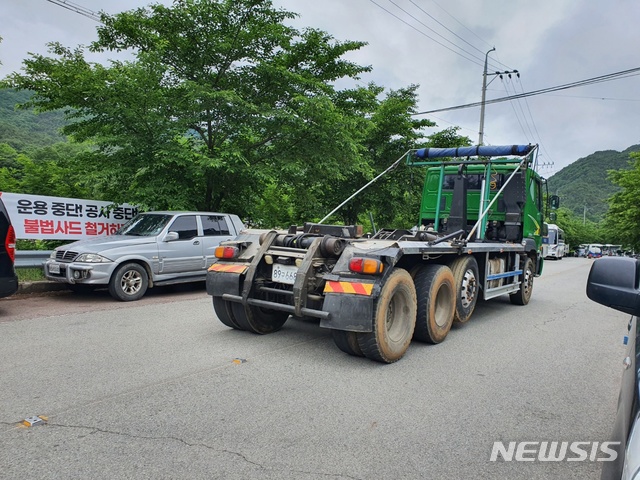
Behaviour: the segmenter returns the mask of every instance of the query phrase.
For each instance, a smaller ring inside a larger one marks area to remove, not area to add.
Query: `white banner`
[[[109,209],[113,204],[112,202],[45,196],[0,192],[0,197],[6,208],[18,239],[75,240],[91,238],[112,234],[138,213],[137,207],[125,204]]]

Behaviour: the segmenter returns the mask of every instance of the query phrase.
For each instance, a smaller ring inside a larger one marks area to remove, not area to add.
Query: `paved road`
[[[452,331],[444,343],[437,346],[413,344],[404,358],[396,364],[384,365],[345,355],[334,346],[329,333],[313,324],[290,320],[281,332],[263,337],[227,329],[214,318],[210,299],[202,289],[155,294],[135,303],[114,302],[105,292],[79,298],[65,294],[0,300],[0,478],[299,479],[496,479],[598,479],[599,462],[489,462],[493,441],[606,441],[612,427],[624,348],[620,342],[628,317],[590,302],[583,293],[590,260],[569,258],[546,264],[546,274],[536,280],[532,302],[526,307],[512,306],[505,297],[481,304],[469,323]],[[19,420],[36,415],[48,416],[49,425],[25,428],[15,426]]]

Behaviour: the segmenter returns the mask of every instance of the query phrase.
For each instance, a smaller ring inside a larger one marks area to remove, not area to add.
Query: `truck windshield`
[[[140,214],[129,221],[115,233],[118,235],[152,236],[158,235],[171,219],[173,215],[159,214]]]

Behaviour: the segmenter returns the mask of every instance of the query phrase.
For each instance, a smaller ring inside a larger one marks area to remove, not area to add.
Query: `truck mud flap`
[[[372,332],[373,305],[374,300],[371,296],[343,294],[332,294],[330,293],[325,295],[323,306],[323,311],[330,313],[328,318],[321,320],[320,327],[347,331],[362,332]]]
[[[235,273],[216,271],[208,271],[206,278],[206,289],[208,294],[214,296],[221,296],[225,293],[229,293],[237,295],[240,291],[240,279],[241,275],[239,273]]]

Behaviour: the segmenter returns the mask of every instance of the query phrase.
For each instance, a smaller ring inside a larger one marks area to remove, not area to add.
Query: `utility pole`
[[[484,65],[482,90],[481,109],[479,135],[478,145],[480,146],[483,145],[484,124],[485,104],[486,98],[487,78],[487,74],[488,54],[491,52],[496,50],[494,46],[493,48],[486,52]]]
[[[498,76],[502,79],[504,75],[508,75],[509,78],[511,78],[511,74],[515,74],[519,79],[520,75],[518,70],[506,71],[501,72],[497,71],[493,73],[487,73],[488,59],[488,54],[491,52],[496,50],[495,47],[490,50],[486,52],[484,65],[483,76],[481,107],[480,124],[478,146],[483,145],[484,127],[485,106],[486,100],[487,79],[488,75],[493,75]]]

